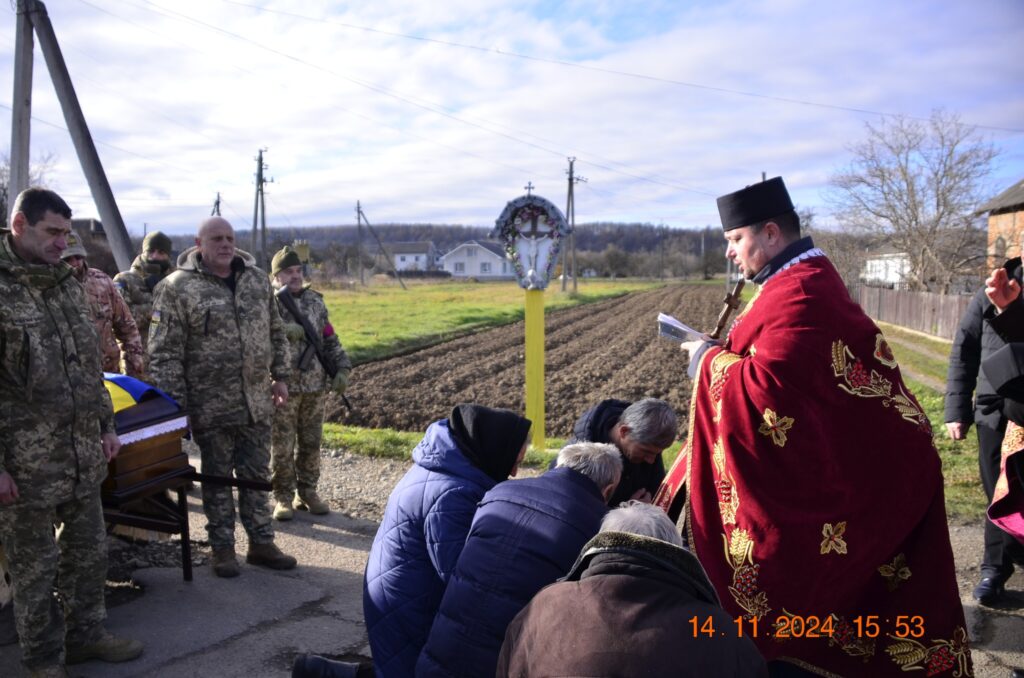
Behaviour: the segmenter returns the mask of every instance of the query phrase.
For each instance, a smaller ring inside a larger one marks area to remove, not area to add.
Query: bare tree
[[[14,196],[9,196],[10,172],[10,159],[8,154],[4,153],[0,155],[0,212],[2,225],[6,227],[10,218],[10,212]],[[39,157],[30,167],[29,174],[29,186],[46,186],[47,177],[55,165],[56,157],[53,153],[48,152]]]
[[[850,165],[832,176],[827,197],[842,225],[882,237],[908,256],[910,267],[910,288],[947,292],[956,277],[973,273],[984,260],[984,247],[980,247],[974,212],[985,196],[985,180],[991,171],[997,150],[978,136],[974,127],[964,124],[956,114],[935,110],[927,123],[900,117],[886,119],[878,125],[867,124],[868,139],[851,147],[854,158]]]

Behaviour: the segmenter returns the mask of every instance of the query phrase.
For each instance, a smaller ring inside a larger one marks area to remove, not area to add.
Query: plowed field
[[[686,375],[686,362],[676,343],[657,336],[656,317],[659,311],[669,313],[695,327],[710,331],[720,310],[723,290],[719,287],[676,285],[546,314],[546,434],[552,437],[567,437],[577,416],[593,403],[611,397],[633,400],[645,397],[663,398],[672,404],[683,422],[688,412],[691,384]],[[355,410],[348,414],[333,395],[328,403],[328,420],[365,427],[421,431],[433,420],[445,417],[454,403],[471,402],[523,412],[524,408],[524,325],[520,322],[441,344],[409,355],[362,365],[354,370],[348,395]]]

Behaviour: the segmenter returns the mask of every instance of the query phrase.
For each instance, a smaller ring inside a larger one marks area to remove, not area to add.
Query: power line
[[[281,57],[352,83],[356,85],[413,106],[489,133],[561,158],[567,155],[564,151],[540,145],[510,134],[504,133],[448,112],[436,104],[427,104],[391,89],[358,78],[354,78],[280,50],[255,40],[174,10],[165,7],[149,0],[140,0],[154,9],[149,10],[159,14],[204,27],[209,30],[229,36]],[[617,169],[609,165],[590,163],[608,171],[644,181],[661,184],[680,190],[706,195],[712,194],[680,184],[668,182]]]
[[[316,18],[292,12],[262,7],[238,0],[220,0],[226,3],[247,7],[262,12],[288,16],[316,23],[327,23],[345,28],[405,39],[453,47],[524,60],[637,79],[690,88],[811,107],[821,108],[881,117],[899,117],[928,122],[929,118],[899,113],[894,113],[766,94],[667,78],[646,74],[601,67],[563,60],[434,38],[406,34],[328,19]],[[971,124],[975,128],[1014,133],[1024,133],[1024,129],[978,124]]]

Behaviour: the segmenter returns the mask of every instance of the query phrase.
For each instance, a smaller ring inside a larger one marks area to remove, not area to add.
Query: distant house
[[[93,241],[106,241],[106,235],[102,224],[99,220],[91,218],[72,218],[72,228],[84,239],[89,239]]]
[[[504,249],[498,243],[484,242],[472,240],[459,245],[442,257],[443,269],[451,273],[453,277],[471,277],[481,279],[511,279],[515,276],[512,264],[506,257]]]
[[[905,285],[910,275],[910,263],[909,256],[904,252],[883,249],[867,256],[860,277],[861,283],[872,286],[900,287]]]
[[[437,253],[433,242],[424,241],[422,242],[403,242],[387,244],[385,248],[396,270],[400,271],[425,271],[436,270],[436,263]]]
[[[1021,243],[1024,238],[1024,178],[979,208],[977,214],[988,213],[988,232],[987,253],[989,257],[988,267],[993,268],[1002,264],[1006,259],[1022,255]]]

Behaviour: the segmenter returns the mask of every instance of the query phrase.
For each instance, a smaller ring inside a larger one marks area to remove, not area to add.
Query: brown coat
[[[764,660],[749,637],[738,637],[736,622],[721,607],[708,579],[694,556],[683,549],[661,541],[624,533],[608,532],[599,534],[588,543],[566,579],[543,589],[509,625],[498,663],[497,677],[592,676],[614,676],[618,678],[768,676]],[[701,633],[708,619],[715,630],[712,636]]]

